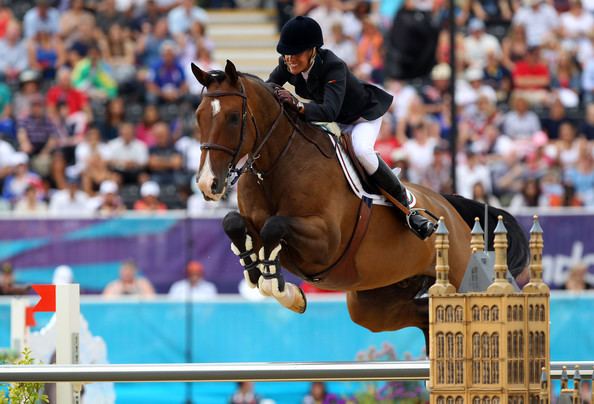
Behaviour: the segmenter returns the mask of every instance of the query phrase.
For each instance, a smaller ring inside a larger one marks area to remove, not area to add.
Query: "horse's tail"
[[[507,255],[509,272],[516,278],[528,264],[529,256],[529,247],[527,238],[523,230],[515,218],[510,214],[504,210],[488,206],[488,229],[485,230],[489,250],[493,250],[494,230],[497,223],[497,219],[499,215],[503,216],[503,221],[508,233],[508,250]],[[474,225],[474,221],[475,217],[479,217],[483,223],[485,212],[485,204],[462,197],[458,195],[443,195],[448,201],[458,212],[467,224],[470,230]]]

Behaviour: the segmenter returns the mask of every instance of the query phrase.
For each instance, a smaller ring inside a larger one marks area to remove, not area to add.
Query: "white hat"
[[[74,279],[73,274],[71,267],[64,265],[59,265],[54,271],[52,283],[55,285],[60,284],[68,284],[72,283]]]
[[[141,190],[140,192],[142,197],[151,196],[153,196],[158,197],[160,193],[160,188],[159,186],[156,182],[152,181],[147,181],[141,186]]]
[[[29,158],[27,154],[23,152],[17,152],[12,155],[11,162],[11,166],[16,166],[22,164],[27,164],[29,160]]]
[[[107,194],[112,193],[114,194],[118,192],[118,187],[116,183],[114,181],[110,180],[106,180],[101,183],[100,188],[100,193],[103,194]]]
[[[469,81],[482,80],[484,76],[482,70],[477,68],[470,68],[466,70],[465,75],[466,80]]]
[[[451,67],[446,63],[441,63],[434,66],[431,72],[431,79],[434,80],[447,80],[450,78],[451,74]]]

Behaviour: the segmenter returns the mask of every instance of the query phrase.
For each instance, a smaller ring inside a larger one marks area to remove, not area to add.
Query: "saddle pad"
[[[364,190],[360,179],[354,166],[349,157],[339,142],[337,142],[333,135],[326,132],[330,138],[337,152],[336,154],[341,166],[346,179],[351,189],[356,196],[361,199],[365,197],[371,200],[372,204],[388,206],[392,206],[392,203],[387,200],[383,195],[369,193]],[[416,205],[416,196],[407,188],[406,191],[410,209]],[[400,168],[393,169],[394,174],[398,176],[400,172]]]

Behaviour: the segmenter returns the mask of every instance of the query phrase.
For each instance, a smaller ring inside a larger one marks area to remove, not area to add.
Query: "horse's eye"
[[[239,123],[240,118],[239,117],[239,113],[230,113],[228,117],[228,123],[232,125],[238,125]]]

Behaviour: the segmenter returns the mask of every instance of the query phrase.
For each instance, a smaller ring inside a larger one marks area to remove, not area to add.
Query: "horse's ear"
[[[230,60],[226,60],[225,72],[228,78],[233,85],[237,83],[238,79],[238,74],[235,66]]]
[[[191,62],[191,68],[193,73],[195,77],[203,86],[208,87],[211,81],[211,77],[210,77],[209,73],[202,70],[195,64]]]

